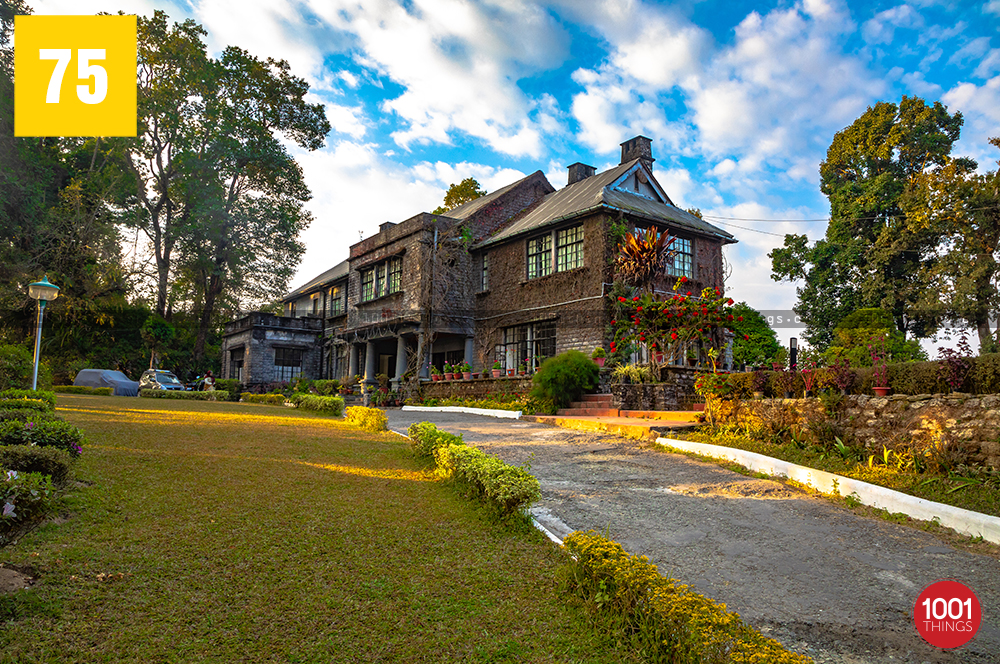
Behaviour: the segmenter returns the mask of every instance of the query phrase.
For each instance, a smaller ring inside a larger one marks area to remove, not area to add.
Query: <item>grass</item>
[[[496,526],[448,486],[435,481],[398,435],[361,433],[331,419],[272,406],[60,395],[58,414],[86,431],[91,442],[75,467],[79,485],[64,500],[68,518],[46,525],[0,553],[0,562],[36,570],[40,580],[32,589],[9,595],[0,605],[0,662],[448,662],[620,662],[624,658],[592,632],[584,615],[558,599],[553,577],[564,556],[532,529]]]
[[[690,433],[683,437],[689,440],[751,451],[805,466],[849,477],[918,497],[994,516],[1000,516],[1000,491],[988,485],[971,484],[966,480],[928,473],[917,473],[877,464],[870,466],[846,459],[834,453],[821,454],[813,449],[800,447],[792,442],[777,444],[754,439],[731,431],[724,430],[718,433]]]

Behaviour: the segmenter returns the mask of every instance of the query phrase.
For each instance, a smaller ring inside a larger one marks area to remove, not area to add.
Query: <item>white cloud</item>
[[[984,4],[982,9],[983,13],[990,13],[1000,17],[1000,0],[990,0]]]
[[[865,22],[862,28],[862,33],[866,41],[870,44],[891,44],[894,39],[894,33],[897,28],[914,28],[923,26],[923,17],[909,5],[903,4],[881,12],[871,19]]]
[[[494,150],[507,154],[540,157],[542,146],[540,130],[528,116],[540,107],[520,91],[515,81],[526,73],[558,65],[568,54],[564,32],[541,7],[503,2],[472,3],[467,0],[414,0],[405,7],[390,0],[375,0],[367,2],[307,0],[310,7],[331,26],[355,36],[360,46],[359,63],[377,70],[405,88],[402,94],[383,103],[382,110],[397,115],[404,125],[391,136],[403,148],[415,143],[451,143],[451,132],[460,131],[487,142]]]
[[[979,161],[980,170],[993,169],[997,160],[997,150],[987,142],[990,137],[1000,136],[1000,76],[996,76],[981,86],[970,83],[961,83],[945,93],[941,99],[949,108],[949,112],[962,111],[964,122],[961,138],[953,153],[971,156]]]

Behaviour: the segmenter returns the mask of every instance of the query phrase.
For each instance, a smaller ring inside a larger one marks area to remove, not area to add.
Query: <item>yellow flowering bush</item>
[[[674,579],[662,577],[645,556],[633,556],[625,552],[620,545],[593,531],[577,531],[565,537],[564,546],[573,558],[566,571],[564,585],[567,591],[581,599],[595,620],[612,629],[624,632],[650,661],[674,664],[809,664],[812,659],[789,651],[776,641],[763,636],[722,604],[694,592]]]
[[[364,430],[376,433],[388,431],[388,424],[386,415],[383,410],[376,408],[368,408],[361,406],[352,406],[345,409],[345,421],[350,425],[355,426]]]

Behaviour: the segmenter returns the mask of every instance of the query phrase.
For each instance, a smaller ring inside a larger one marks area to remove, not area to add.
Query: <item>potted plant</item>
[[[472,380],[472,374],[471,367],[468,362],[464,362],[458,367],[458,371],[462,373],[463,380]]]
[[[605,362],[606,358],[606,350],[602,347],[599,346],[593,349],[592,358],[596,364],[600,367],[604,367]]]
[[[795,380],[796,372],[791,370],[787,370],[783,367],[776,371],[776,385],[784,395],[785,400],[793,397],[793,387]]]
[[[443,367],[444,379],[447,380],[452,380],[455,378],[454,373],[454,369],[452,365],[446,362]]]
[[[431,365],[430,369],[430,373],[432,382],[436,382],[442,380],[442,376],[440,371],[435,365]]]
[[[527,370],[527,366],[525,362],[523,362],[519,365],[518,369],[518,373],[520,376],[524,376],[526,374]]]
[[[499,378],[502,373],[502,366],[500,362],[496,361],[492,366],[491,372],[493,378]]]
[[[884,397],[888,395],[890,391],[888,380],[888,369],[886,359],[886,353],[884,337],[880,336],[867,346],[872,359],[873,373],[873,390],[877,396]]]
[[[686,355],[689,366],[696,366],[698,361],[698,354],[696,348],[689,348],[686,353]]]
[[[848,390],[854,382],[856,377],[854,372],[850,369],[850,361],[846,358],[842,357],[837,359],[835,363],[829,367],[829,378],[832,384],[838,388],[842,395],[846,395]]]

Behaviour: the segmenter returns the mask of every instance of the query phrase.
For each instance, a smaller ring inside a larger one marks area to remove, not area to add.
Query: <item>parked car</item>
[[[139,389],[168,390],[184,390],[185,388],[176,375],[169,371],[149,369],[144,371],[139,381]]]
[[[92,387],[113,387],[115,396],[138,396],[139,383],[130,379],[121,371],[113,370],[85,369],[78,372],[74,380],[74,385]]]

